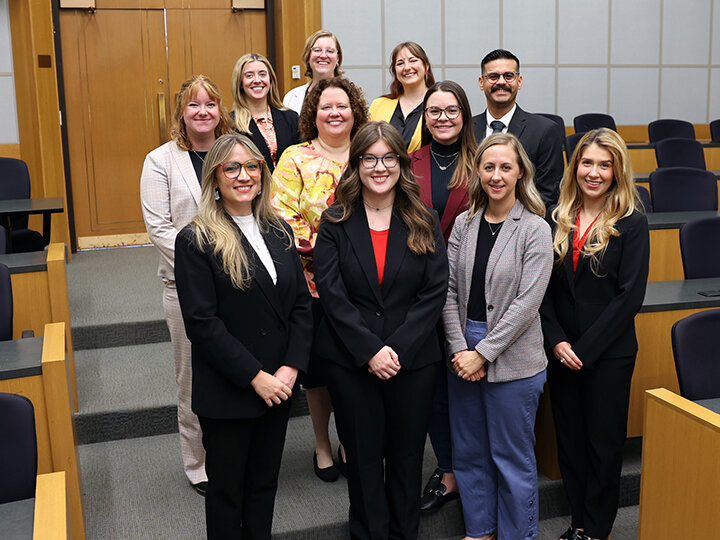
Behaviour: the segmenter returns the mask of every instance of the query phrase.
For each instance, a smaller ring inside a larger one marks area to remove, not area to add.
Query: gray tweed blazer
[[[540,320],[538,311],[550,278],[553,261],[553,254],[550,228],[544,219],[532,213],[517,201],[508,216],[491,251],[486,269],[485,292],[487,307],[487,335],[475,349],[489,361],[486,366],[488,382],[504,382],[530,377],[544,370],[547,365]],[[448,254],[450,270],[449,287],[443,318],[449,355],[467,348],[465,337],[467,306],[471,285],[479,227],[483,208],[469,221],[467,212],[462,212],[457,218],[448,243]]]

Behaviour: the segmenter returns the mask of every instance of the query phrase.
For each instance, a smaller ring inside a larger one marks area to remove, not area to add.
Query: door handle
[[[158,93],[159,126],[161,140],[162,144],[168,140],[167,125],[166,105],[165,94],[163,93]]]

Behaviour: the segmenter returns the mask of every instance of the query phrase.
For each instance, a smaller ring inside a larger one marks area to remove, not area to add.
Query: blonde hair
[[[485,138],[478,147],[473,160],[475,175],[475,179],[469,187],[469,202],[468,219],[472,218],[480,209],[488,205],[488,197],[478,178],[478,173],[484,152],[493,145],[504,145],[509,147],[514,151],[522,176],[516,180],[515,196],[527,210],[544,218],[546,210],[542,199],[535,185],[534,178],[534,166],[519,140],[515,135],[508,133],[497,133]]]
[[[244,69],[249,63],[257,61],[263,63],[267,70],[270,82],[267,97],[267,103],[271,106],[277,109],[286,109],[279,95],[277,78],[273,68],[268,59],[261,54],[253,53],[248,53],[239,58],[234,67],[232,75],[232,87],[233,105],[232,110],[234,114],[234,128],[240,132],[250,133],[250,123],[252,119],[252,115],[249,109],[243,84],[243,75]]]
[[[261,191],[252,202],[253,215],[262,233],[273,230],[276,235],[286,240],[288,250],[292,244],[291,236],[286,229],[282,220],[275,213],[270,203],[272,184],[272,177],[261,153],[247,136],[231,132],[218,138],[208,152],[203,165],[201,198],[197,215],[192,222],[195,230],[195,239],[198,246],[208,245],[213,247],[213,254],[221,256],[223,269],[230,278],[235,287],[242,290],[248,287],[252,277],[248,256],[243,247],[239,229],[226,211],[222,197],[215,199],[215,190],[217,186],[216,175],[224,173],[217,169],[231,154],[236,145],[241,145],[250,153],[253,158],[263,162],[261,178]]]
[[[214,82],[204,75],[195,75],[182,83],[179,93],[177,94],[175,107],[172,118],[173,122],[171,128],[170,137],[175,140],[179,147],[186,151],[191,150],[192,146],[188,138],[185,123],[183,116],[185,108],[190,101],[196,97],[201,88],[206,91],[210,99],[217,103],[219,114],[219,122],[215,129],[215,134],[216,138],[231,131],[229,117],[227,112],[223,106],[220,91]]]
[[[335,42],[338,58],[338,60],[334,70],[333,76],[337,77],[342,75],[343,71],[341,70],[342,58],[342,49],[336,36],[332,32],[322,29],[315,32],[306,39],[302,56],[302,60],[305,67],[305,76],[312,78],[313,77],[313,73],[309,63],[309,59],[311,54],[311,50],[317,40],[324,37],[331,37]]]
[[[594,144],[609,152],[612,157],[613,181],[605,196],[605,204],[598,218],[588,232],[587,239],[583,248],[583,254],[589,257],[592,271],[598,276],[600,262],[611,237],[620,235],[615,225],[619,220],[632,214],[639,206],[639,197],[634,181],[630,160],[624,140],[614,131],[607,128],[599,128],[586,133],[579,141],[565,171],[561,184],[558,204],[552,213],[552,219],[556,224],[552,247],[558,256],[557,264],[561,263],[570,251],[569,233],[576,229],[575,222],[576,215],[583,203],[583,195],[577,181],[577,173],[578,165],[586,148]]]

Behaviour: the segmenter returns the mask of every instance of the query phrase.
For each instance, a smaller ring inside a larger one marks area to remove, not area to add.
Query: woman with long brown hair
[[[346,448],[350,511],[350,533],[353,538],[417,538],[422,459],[431,402],[416,399],[433,391],[440,366],[441,346],[435,329],[447,292],[447,259],[437,216],[422,203],[402,138],[395,128],[384,122],[370,122],[359,130],[351,145],[348,166],[337,189],[335,205],[325,211],[316,244],[315,265],[319,293],[325,314],[318,329],[317,354],[326,360],[326,376],[333,401],[339,434]]]

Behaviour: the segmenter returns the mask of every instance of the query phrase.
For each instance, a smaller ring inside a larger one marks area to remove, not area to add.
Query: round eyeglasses
[[[500,77],[502,77],[506,83],[512,83],[516,78],[519,74],[518,72],[508,71],[509,72],[500,73],[494,72],[486,73],[483,77],[491,83],[495,83],[499,81]]]
[[[242,163],[235,161],[224,162],[219,165],[227,179],[237,179],[240,175],[243,168],[249,176],[255,177],[260,175],[262,171],[263,161],[252,159]]]
[[[391,169],[398,165],[399,159],[399,154],[388,154],[382,157],[367,154],[369,155],[361,155],[359,159],[364,168],[369,170],[373,169],[377,166],[378,162],[382,162],[382,163],[387,169]]]
[[[433,106],[425,108],[425,112],[430,119],[436,120],[440,118],[443,113],[445,113],[445,116],[449,119],[454,119],[458,117],[461,113],[462,107],[458,105],[452,105],[445,108],[435,107]]]

